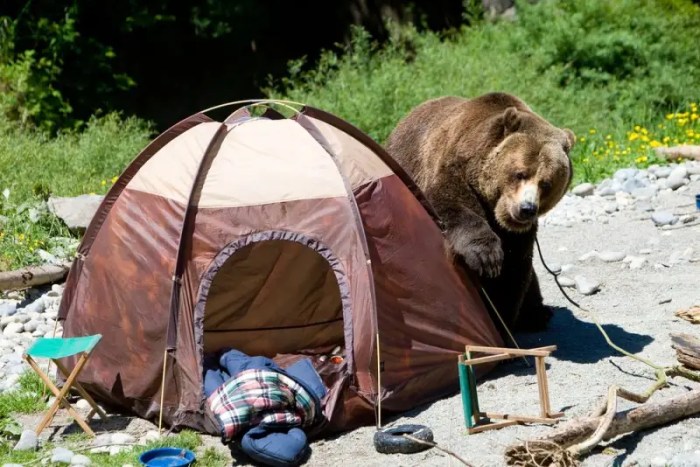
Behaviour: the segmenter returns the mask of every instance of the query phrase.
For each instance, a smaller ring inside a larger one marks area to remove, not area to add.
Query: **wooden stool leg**
[[[68,374],[63,367],[62,371],[67,379],[63,387],[60,391],[55,386],[39,367],[37,363],[29,356],[25,356],[25,359],[56,397],[56,400],[39,424],[36,430],[38,436],[54,417],[60,405],[66,408],[69,413],[81,427],[85,432],[94,437],[95,433],[70,404],[65,398],[78,375],[87,361],[87,356],[85,353],[78,361],[72,373]]]
[[[64,366],[62,369],[57,360],[54,361],[67,379],[64,386],[66,393],[76,384],[75,380],[88,360],[89,354],[83,353],[79,359],[73,371],[69,374]],[[94,432],[76,410],[63,397],[62,402],[69,413],[87,434],[93,437],[96,436]]]
[[[60,398],[58,397],[61,393],[52,382],[40,368],[38,364],[29,356],[25,354],[24,358],[32,369],[37,373],[40,378],[56,397],[56,399],[39,423],[35,431],[38,436],[51,421],[54,417],[60,405]]]
[[[540,413],[541,417],[545,418],[549,417],[550,409],[548,389],[546,374],[546,369],[544,359],[544,357],[536,357],[535,361],[540,401],[541,408]]]
[[[108,418],[104,412],[97,404],[94,400],[80,384],[79,382],[75,381],[73,385],[83,398],[89,403],[92,409],[88,417],[89,420],[96,412],[102,420],[106,420]],[[58,361],[54,362],[57,366],[65,375],[68,371],[63,364]]]

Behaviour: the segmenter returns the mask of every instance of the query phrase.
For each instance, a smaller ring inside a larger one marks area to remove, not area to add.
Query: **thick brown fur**
[[[537,218],[551,209],[563,196],[571,181],[572,171],[569,154],[575,140],[573,132],[556,127],[535,113],[520,98],[504,93],[490,93],[471,99],[450,96],[430,100],[418,106],[402,119],[389,137],[386,146],[387,150],[415,180],[435,209],[445,225],[447,245],[452,253],[460,256],[468,266],[478,274],[487,293],[508,325],[520,330],[538,330],[544,328],[552,313],[544,304],[532,263],[534,242],[537,230]]]

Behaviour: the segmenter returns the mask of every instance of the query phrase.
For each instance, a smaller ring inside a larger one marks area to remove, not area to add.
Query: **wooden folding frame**
[[[95,433],[81,416],[72,406],[65,397],[73,386],[81,396],[89,403],[92,409],[87,416],[88,421],[97,413],[103,421],[107,418],[105,413],[96,403],[93,399],[76,380],[80,372],[87,362],[89,357],[89,352],[83,352],[79,358],[72,372],[69,372],[67,368],[57,359],[50,359],[66,378],[64,385],[60,390],[56,387],[48,376],[41,369],[35,360],[29,354],[22,355],[30,366],[39,376],[56,397],[56,399],[42,419],[34,432],[38,435],[48,426],[55,416],[60,406],[64,407],[84,431],[91,437],[95,437]]]
[[[464,354],[459,355],[458,362],[460,385],[465,422],[469,434],[514,425],[520,423],[537,423],[552,424],[558,422],[563,413],[552,413],[549,399],[548,384],[544,359],[557,349],[555,345],[531,349],[517,349],[494,347],[473,346],[467,345]],[[529,356],[535,357],[535,367],[539,392],[540,412],[539,416],[529,416],[500,413],[482,412],[479,407],[475,376],[473,365],[499,361],[520,357]],[[472,358],[472,352],[492,354],[484,357]]]

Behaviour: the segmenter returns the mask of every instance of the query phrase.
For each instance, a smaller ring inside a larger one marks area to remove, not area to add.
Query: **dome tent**
[[[134,160],[110,189],[85,233],[67,280],[59,312],[66,337],[99,333],[104,336],[78,380],[97,399],[151,420],[159,416],[168,425],[218,434],[218,428],[208,412],[203,391],[203,361],[206,354],[228,346],[283,363],[309,355],[329,390],[323,402],[327,430],[346,429],[375,421],[375,406],[381,397],[382,411],[404,411],[458,390],[457,357],[466,344],[498,346],[503,342],[479,295],[475,281],[444,252],[444,241],[437,217],[414,183],[376,142],[343,119],[304,104],[297,109],[281,101],[249,101],[220,122],[207,115],[212,108],[183,119],[152,141]],[[317,357],[338,347],[344,350],[341,364]],[[64,361],[71,370],[75,360]]]

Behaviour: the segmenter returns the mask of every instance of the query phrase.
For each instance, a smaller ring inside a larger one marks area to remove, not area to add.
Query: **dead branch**
[[[508,465],[519,465],[543,466],[552,464],[552,456],[566,457],[568,463],[561,463],[558,465],[572,466],[578,463],[570,463],[572,459],[561,452],[565,451],[573,455],[567,448],[581,442],[590,437],[601,423],[601,417],[581,417],[573,420],[541,438],[508,447],[505,456]],[[664,424],[696,414],[700,412],[700,390],[694,390],[685,394],[654,403],[647,403],[636,408],[615,414],[602,439],[607,440],[622,434],[638,431]],[[529,463],[523,463],[523,459],[530,459]],[[534,460],[530,458],[532,454],[536,454]]]
[[[685,333],[672,333],[671,336],[672,342],[672,346],[676,351],[676,359],[682,364],[693,369],[700,370],[700,340],[692,335]]]
[[[659,147],[655,148],[655,151],[659,157],[669,160],[680,158],[682,158],[700,161],[700,145],[679,145],[681,146],[667,147]]]
[[[27,267],[19,270],[0,272],[0,291],[16,290],[49,283],[61,280],[66,276],[71,266],[71,262],[65,262],[60,265],[48,265]]]

